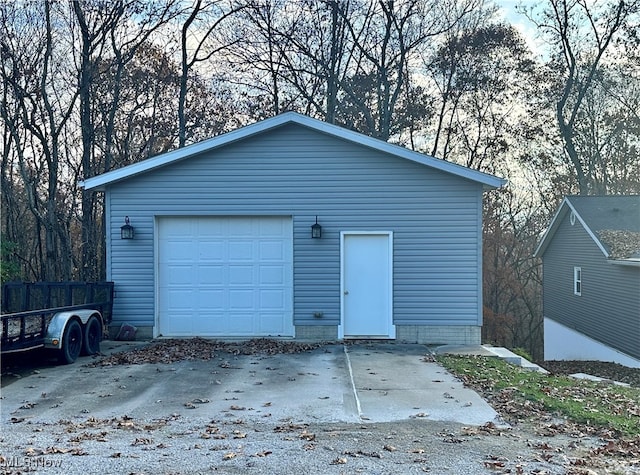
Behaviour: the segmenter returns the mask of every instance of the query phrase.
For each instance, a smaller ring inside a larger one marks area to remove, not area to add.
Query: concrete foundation
[[[396,340],[400,342],[415,343],[434,345],[481,345],[481,326],[435,326],[413,325],[396,325]]]
[[[433,326],[411,325],[396,325],[396,342],[413,343],[433,345],[481,345],[481,326]],[[295,329],[295,339],[313,341],[338,341],[338,327],[333,325],[297,325]],[[137,326],[135,340],[149,340],[153,338],[153,326]],[[109,339],[115,339],[122,325],[109,326]]]
[[[337,326],[327,325],[299,326],[301,325],[295,327],[295,338],[298,340],[327,341],[333,341],[337,340]]]

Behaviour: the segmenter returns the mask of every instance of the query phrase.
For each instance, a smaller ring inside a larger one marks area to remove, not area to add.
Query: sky
[[[498,14],[517,29],[526,40],[532,51],[537,55],[542,55],[543,43],[537,36],[536,26],[528,20],[525,16],[517,11],[517,5],[533,6],[539,3],[528,0],[494,0],[499,9]]]

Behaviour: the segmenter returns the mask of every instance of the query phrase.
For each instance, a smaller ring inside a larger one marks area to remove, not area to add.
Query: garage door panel
[[[189,289],[170,289],[165,292],[160,298],[161,302],[169,309],[173,311],[181,311],[184,305],[183,301],[193,299],[194,291]]]
[[[265,237],[286,237],[288,233],[287,223],[275,219],[271,220],[263,220],[258,222],[260,236]]]
[[[173,315],[172,319],[168,322],[167,328],[167,332],[172,335],[179,336],[184,336],[189,335],[193,332],[192,321],[192,317],[188,314],[180,313],[176,311]]]
[[[220,312],[211,312],[209,313],[202,314],[195,319],[194,328],[198,329],[198,331],[205,335],[214,334],[220,330],[220,328],[225,328],[225,321],[226,317],[224,313]]]
[[[255,230],[256,223],[253,219],[249,218],[249,219],[241,217],[229,217],[228,220],[228,225],[227,234],[232,237],[235,236],[245,236],[251,238],[255,235]]]
[[[283,286],[285,282],[285,271],[282,266],[266,265],[261,265],[259,271],[259,280],[258,282],[260,286],[270,285],[274,285]]]
[[[278,217],[192,217],[188,218],[160,218],[158,225],[158,313],[159,333],[166,336],[184,336],[188,335],[211,336],[293,336],[292,259],[292,218]]]
[[[192,257],[192,250],[194,243],[192,239],[180,239],[174,238],[164,242],[161,251],[163,256],[167,256],[165,262],[172,262],[191,261]]]
[[[254,289],[231,289],[228,291],[229,299],[229,310],[232,311],[239,309],[247,310],[255,307],[254,296]]]
[[[235,311],[229,313],[227,321],[229,332],[235,335],[240,336],[250,335],[255,333],[254,316],[254,312],[239,312]]]
[[[168,273],[167,280],[167,284],[173,287],[184,285],[192,285],[195,283],[194,268],[191,264],[185,264],[181,265],[175,264],[171,264],[166,266]]]
[[[228,244],[228,252],[227,259],[234,261],[252,261],[255,259],[254,252],[254,242],[247,240],[230,240]]]
[[[196,300],[199,302],[198,308],[199,312],[194,313],[194,318],[205,312],[223,312],[228,306],[227,292],[222,289],[199,289],[198,293],[199,295]]]
[[[215,220],[211,219],[202,219],[197,221],[198,233],[201,238],[205,238],[209,237],[218,238],[227,235],[227,226],[224,220],[218,219]]]
[[[213,265],[201,264],[197,269],[197,273],[198,279],[197,281],[199,285],[223,285],[225,278],[225,267],[222,265]]]
[[[263,241],[259,243],[259,257],[262,261],[269,260],[280,261],[284,260],[286,251],[285,248],[286,244],[279,240],[272,241]]]
[[[232,286],[235,285],[254,285],[254,265],[230,265],[228,275],[228,284]]]
[[[264,310],[273,310],[284,311],[285,307],[285,294],[283,290],[279,289],[267,290],[261,289],[259,292],[260,304],[260,308]]]
[[[206,240],[201,240],[197,242],[198,249],[199,253],[199,258],[206,261],[213,261],[220,262],[224,260],[225,249],[225,245],[224,241],[219,239],[215,240],[208,239]]]
[[[280,332],[285,332],[286,330],[283,325],[282,319],[280,313],[275,313],[263,312],[259,314],[258,322],[261,331],[268,331],[274,328],[278,328]]]

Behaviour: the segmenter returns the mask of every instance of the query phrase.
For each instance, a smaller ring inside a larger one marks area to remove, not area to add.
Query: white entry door
[[[393,324],[392,281],[392,232],[364,233],[355,233],[343,232],[342,237],[341,255],[342,267],[342,319],[338,336],[345,338],[395,338],[395,328]]]
[[[158,293],[158,334],[164,336],[243,337],[266,336],[294,336],[293,309],[292,221],[290,217],[252,216],[202,216],[198,217],[173,217],[159,218],[158,225],[157,289]]]

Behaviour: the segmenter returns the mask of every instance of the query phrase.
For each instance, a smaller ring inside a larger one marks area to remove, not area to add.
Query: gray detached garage
[[[107,263],[107,278],[115,282],[113,324],[115,329],[125,322],[138,327],[140,336],[240,338],[277,337],[308,339],[378,338],[429,343],[479,343],[482,320],[482,192],[502,186],[503,180],[294,113],[287,113],[84,181],[85,189],[105,192]],[[120,228],[133,232],[127,237]]]

